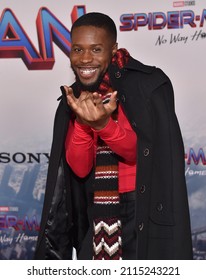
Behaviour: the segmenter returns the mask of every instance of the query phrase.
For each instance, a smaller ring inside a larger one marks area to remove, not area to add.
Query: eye
[[[78,53],[82,51],[83,50],[79,47],[74,47],[73,46],[72,51]]]
[[[99,47],[94,47],[93,50],[93,52],[98,53],[102,51],[103,50]]]

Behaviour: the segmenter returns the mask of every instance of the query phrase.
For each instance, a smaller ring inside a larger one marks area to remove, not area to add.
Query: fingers
[[[66,95],[73,95],[74,97],[73,93],[73,89],[72,88],[65,85],[64,84],[64,88],[66,92]]]
[[[90,102],[88,103],[92,102],[93,104],[93,97],[92,93],[85,91],[86,92],[81,92],[79,99],[79,102],[83,102],[81,103],[86,102],[84,103]]]
[[[106,110],[108,114],[112,114],[112,113],[117,107],[117,91],[115,91],[111,94],[110,101],[106,104],[104,105]]]
[[[93,95],[93,102],[95,106],[97,106],[102,105],[103,107],[102,99],[101,94],[99,94],[96,92],[94,92]]]
[[[92,93],[87,91],[82,91],[79,97],[77,98],[74,96],[72,88],[67,86],[64,86],[66,93],[67,102],[70,107],[79,119],[83,122],[93,125],[96,123],[100,124],[99,123],[100,120],[108,120],[108,118],[117,107],[117,91],[112,92],[108,103],[104,104],[102,99],[102,95],[97,92]]]
[[[64,87],[66,94],[67,101],[68,105],[70,105],[72,107],[75,105],[76,101],[76,99],[73,93],[73,91],[71,87],[65,86]]]
[[[108,102],[112,105],[111,106],[116,108],[117,98],[117,91],[114,91],[111,96],[110,98],[110,102]]]
[[[105,104],[104,103],[102,100],[102,98],[101,94],[96,93],[98,92],[93,93],[93,102],[95,105],[97,109],[104,110],[106,109],[107,113],[110,114],[116,109],[117,105],[117,91],[115,91],[111,93],[109,102]]]

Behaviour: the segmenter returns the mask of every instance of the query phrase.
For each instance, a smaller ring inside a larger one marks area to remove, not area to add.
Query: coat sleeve
[[[72,259],[72,223],[71,202],[71,198],[69,182],[69,170],[65,162],[64,149],[64,145],[67,123],[68,125],[68,115],[65,109],[62,101],[61,100],[56,113],[54,123],[53,138],[49,162],[45,194],[40,227],[37,243],[34,256],[34,259]]]

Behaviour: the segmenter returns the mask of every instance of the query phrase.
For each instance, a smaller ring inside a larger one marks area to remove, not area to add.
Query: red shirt
[[[70,121],[65,144],[66,154],[66,160],[76,175],[83,178],[88,175],[95,163],[97,136],[98,136],[117,154],[123,159],[118,162],[119,174],[119,192],[121,193],[135,190],[136,172],[136,157],[137,137],[135,133],[132,129],[120,105],[118,108],[118,112],[117,123],[111,118],[106,126],[100,130],[95,130],[86,125],[82,125],[74,120]]]

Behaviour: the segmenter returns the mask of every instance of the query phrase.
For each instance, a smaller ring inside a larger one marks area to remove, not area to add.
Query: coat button
[[[145,185],[141,185],[140,189],[140,193],[143,194],[145,192],[146,188],[146,186]]]
[[[121,72],[117,71],[115,74],[116,79],[117,78],[120,78],[121,76]]]
[[[133,121],[132,124],[132,125],[135,129],[137,126],[135,121]]]
[[[158,203],[156,207],[157,211],[160,212],[163,210],[163,206],[162,203]]]
[[[50,220],[48,220],[47,223],[47,225],[51,226],[52,225],[52,221]]]
[[[124,104],[126,100],[126,99],[125,95],[121,95],[121,99]]]
[[[150,151],[148,150],[150,149],[146,148],[143,153],[146,158],[148,156]]]
[[[144,223],[142,223],[144,222],[140,223],[138,227],[140,232],[141,231],[142,231],[144,227]]]

